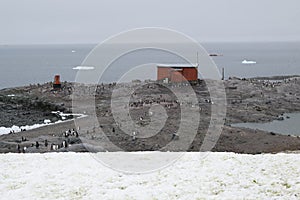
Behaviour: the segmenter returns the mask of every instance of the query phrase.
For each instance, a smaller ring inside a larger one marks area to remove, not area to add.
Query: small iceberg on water
[[[73,70],[94,70],[94,67],[92,66],[76,66],[78,67],[73,67]]]
[[[243,60],[242,63],[243,64],[256,64],[258,62],[254,61]]]

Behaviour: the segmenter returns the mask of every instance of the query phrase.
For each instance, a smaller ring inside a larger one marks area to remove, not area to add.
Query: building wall
[[[157,69],[157,80],[162,80],[166,78],[170,78],[169,79],[171,78],[171,73],[170,75],[171,71],[171,68],[159,67]]]
[[[189,81],[196,81],[198,78],[198,73],[197,68],[192,67],[182,68],[180,70],[176,70],[171,68],[165,67],[158,67],[157,70],[157,80],[162,80],[166,78],[167,78],[172,82],[181,82],[186,80]]]
[[[185,79],[183,75],[183,70],[172,70],[171,75],[171,82],[181,82],[185,81]]]
[[[186,80],[191,81],[197,81],[198,79],[198,72],[197,68],[183,68],[183,76],[184,76]]]

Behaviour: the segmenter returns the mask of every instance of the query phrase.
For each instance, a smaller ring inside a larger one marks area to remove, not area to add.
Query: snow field
[[[88,153],[48,153],[44,154],[0,154],[0,199],[115,199],[290,199],[300,199],[300,155],[296,153],[286,154],[282,153],[278,154],[245,155],[230,153],[210,153],[203,159],[200,153],[187,153],[172,165],[152,173],[140,174],[126,174],[118,172],[104,166],[96,160]],[[98,153],[107,155],[111,153]]]

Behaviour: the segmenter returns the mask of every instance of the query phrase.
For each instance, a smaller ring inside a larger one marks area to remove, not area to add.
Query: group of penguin
[[[67,139],[63,140],[61,144],[57,144],[53,143],[50,144],[50,150],[55,150],[53,151],[63,148],[68,148],[69,145]],[[63,135],[65,138],[69,138],[71,136],[79,137],[79,132],[74,129],[70,130],[70,129],[63,133]],[[26,151],[28,147],[25,146],[21,148],[20,144],[17,144],[16,150],[17,148],[18,153],[26,153]],[[36,142],[31,144],[31,147],[35,147],[36,149],[40,149],[39,148],[41,144],[37,141]],[[26,138],[27,137],[22,136],[21,141],[22,142],[30,141]],[[47,148],[49,145],[48,140],[44,140],[44,146]]]

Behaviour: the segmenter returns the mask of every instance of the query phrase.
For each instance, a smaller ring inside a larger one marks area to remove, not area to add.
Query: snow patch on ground
[[[203,160],[203,153],[187,153],[174,164],[161,170],[152,173],[136,175],[125,174],[111,170],[95,160],[89,153],[48,153],[44,154],[0,154],[0,191],[2,199],[126,199],[269,199],[300,199],[300,154],[282,154],[243,155],[231,153],[210,153]],[[111,153],[98,153],[102,155]]]
[[[0,127],[0,135],[7,134],[11,133],[10,132],[10,131],[14,131],[16,133],[21,132],[21,129],[31,130],[34,129],[50,125],[61,123],[73,120],[75,119],[65,120],[63,119],[66,119],[66,116],[74,115],[77,119],[82,118],[87,116],[88,115],[79,114],[75,114],[63,113],[58,111],[54,111],[51,113],[57,114],[61,116],[63,120],[60,120],[57,121],[53,123],[51,123],[51,120],[47,119],[45,119],[43,124],[36,124],[32,125],[18,126],[14,125],[11,127]]]

